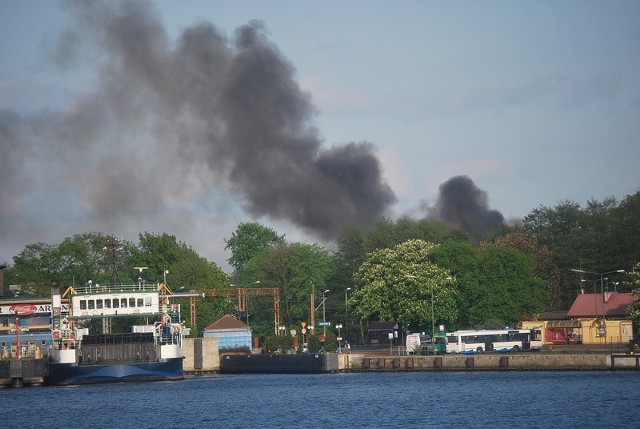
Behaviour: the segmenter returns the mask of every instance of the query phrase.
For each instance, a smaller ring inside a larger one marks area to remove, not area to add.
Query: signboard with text
[[[38,304],[22,303],[24,304],[4,305],[0,305],[0,315],[10,315],[25,316],[35,314],[52,314],[52,304]],[[62,311],[64,312],[68,311],[68,304],[62,304]]]

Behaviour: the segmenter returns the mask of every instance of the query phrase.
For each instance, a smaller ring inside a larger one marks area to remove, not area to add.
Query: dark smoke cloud
[[[456,176],[441,184],[439,188],[440,194],[435,207],[430,211],[430,215],[445,222],[459,227],[471,235],[476,242],[483,239],[489,234],[497,230],[504,222],[504,216],[498,211],[489,209],[486,192],[480,190],[468,176]]]
[[[168,36],[155,9],[147,2],[75,1],[65,3],[73,18],[73,26],[64,32],[49,57],[63,70],[91,64],[98,78],[95,90],[78,99],[64,111],[20,117],[13,112],[0,112],[0,148],[6,168],[0,169],[0,219],[3,230],[27,229],[23,214],[44,195],[57,201],[39,222],[53,227],[58,216],[76,217],[78,226],[117,232],[119,224],[135,222],[139,232],[145,230],[144,219],[168,218],[167,225],[189,227],[190,208],[210,205],[204,202],[222,189],[243,202],[245,209],[254,215],[289,221],[323,239],[335,238],[346,226],[366,226],[384,215],[396,198],[384,180],[373,147],[367,143],[353,143],[324,149],[313,121],[315,110],[309,95],[302,91],[295,79],[295,70],[266,36],[261,24],[254,22],[240,28],[231,39],[207,21],[185,29],[174,42]]]

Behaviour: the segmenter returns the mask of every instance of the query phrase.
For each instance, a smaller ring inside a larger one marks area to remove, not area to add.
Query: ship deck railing
[[[142,281],[134,284],[87,284],[74,287],[73,289],[75,294],[84,294],[126,292],[148,292],[159,291],[162,289],[160,284],[156,283],[150,283]]]
[[[181,339],[179,334],[175,334],[165,335],[163,333],[163,335],[155,337],[158,345],[181,345]]]

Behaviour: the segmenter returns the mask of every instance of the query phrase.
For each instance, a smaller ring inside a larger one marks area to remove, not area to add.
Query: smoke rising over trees
[[[47,56],[62,72],[88,66],[96,81],[61,110],[22,114],[9,110],[0,111],[0,149],[3,155],[3,167],[0,171],[0,221],[3,229],[24,242],[56,240],[65,235],[94,230],[131,235],[143,230],[169,231],[178,236],[193,236],[197,213],[207,213],[211,223],[236,201],[255,218],[287,221],[323,241],[335,240],[349,227],[366,228],[388,215],[397,197],[386,182],[373,143],[353,142],[325,147],[314,122],[316,111],[309,94],[304,92],[296,81],[295,69],[268,37],[260,21],[240,27],[230,38],[211,23],[202,21],[182,31],[174,41],[168,34],[156,9],[148,2],[64,2],[72,19],[70,25],[48,49]],[[434,217],[459,226],[478,240],[502,221],[502,215],[486,208],[486,196],[467,178],[458,176],[443,186]]]
[[[441,184],[439,197],[435,207],[430,212],[430,216],[461,228],[468,233],[477,243],[489,234],[497,230],[504,222],[504,217],[499,211],[489,209],[486,192],[479,189],[468,176],[456,176]]]
[[[3,225],[10,225],[16,212],[25,209],[16,197],[28,189],[34,195],[54,192],[80,210],[76,213],[105,228],[143,216],[173,217],[188,216],[188,206],[207,205],[218,194],[239,199],[250,214],[288,221],[322,239],[333,239],[348,225],[365,227],[381,217],[397,199],[386,183],[372,144],[356,142],[324,149],[314,122],[315,109],[308,94],[302,91],[295,79],[295,69],[267,37],[261,24],[255,21],[238,29],[230,39],[212,24],[204,21],[184,30],[175,42],[170,39],[154,9],[145,2],[67,2],[75,24],[60,37],[50,57],[64,69],[91,62],[98,77],[97,86],[64,111],[21,117],[13,112],[1,112],[0,129],[2,152],[7,155],[12,167],[4,171],[1,200],[12,208],[1,213]],[[21,169],[46,164],[46,176],[24,178],[17,174]]]

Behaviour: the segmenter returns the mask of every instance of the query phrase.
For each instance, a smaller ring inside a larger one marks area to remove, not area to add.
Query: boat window
[[[104,307],[107,308],[111,308],[111,299],[105,299],[104,302]]]
[[[113,308],[119,308],[119,299],[115,298],[114,300],[113,298]]]
[[[87,307],[86,300],[80,300],[80,304],[79,302],[80,308],[82,310],[86,310]]]
[[[103,307],[103,301],[102,299],[98,299],[97,301],[96,299],[96,308],[98,309],[102,309]]]
[[[122,298],[121,301],[121,306],[122,308],[126,308],[127,306],[127,300],[126,298]]]
[[[145,307],[150,307],[152,305],[152,301],[151,297],[145,297]]]
[[[95,309],[95,301],[93,300],[88,300],[88,309]]]
[[[143,305],[143,300],[142,298],[138,298],[137,301],[137,306],[139,307],[143,307],[144,303]]]
[[[129,298],[129,307],[133,307],[137,306],[135,304],[135,298]]]

